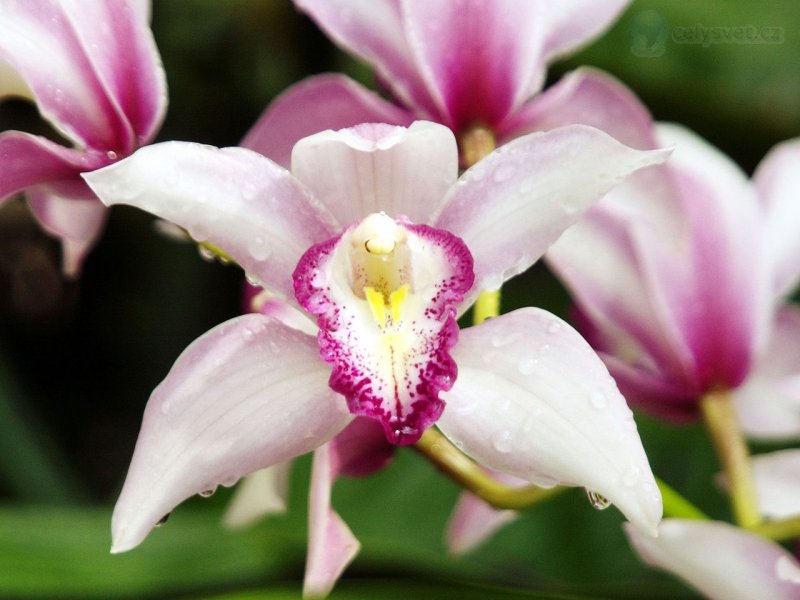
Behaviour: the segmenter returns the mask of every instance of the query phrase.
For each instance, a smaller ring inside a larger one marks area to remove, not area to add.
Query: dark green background
[[[58,274],[58,246],[32,226],[20,202],[11,202],[0,213],[0,589],[0,597],[154,597],[298,598],[305,551],[305,492],[309,461],[301,460],[294,472],[291,513],[238,534],[225,531],[218,520],[230,491],[223,490],[210,500],[189,500],[139,548],[123,556],[108,556],[110,513],[130,458],[145,400],[185,346],[208,328],[238,313],[241,278],[237,270],[201,261],[194,247],[166,239],[155,232],[150,218],[129,208],[114,208],[103,240],[89,258],[80,282],[64,282]],[[693,598],[692,592],[673,580],[642,567],[627,548],[617,511],[595,512],[579,491],[571,492],[526,513],[473,554],[460,558],[447,557],[441,535],[458,490],[412,452],[403,450],[392,467],[369,479],[341,481],[334,493],[334,504],[362,542],[364,549],[334,592],[333,598]],[[786,1],[636,1],[606,36],[576,56],[551,68],[551,82],[576,65],[591,64],[615,74],[641,96],[657,119],[683,122],[717,145],[750,172],[773,143],[800,135],[800,4]],[[170,109],[160,137],[235,146],[272,97],[292,83],[312,73],[339,69],[372,86],[370,72],[335,49],[287,0],[161,0],[155,3],[153,25],[170,84]],[[669,427],[640,417],[640,430],[655,472],[717,518],[728,518],[727,506],[710,481],[716,466],[700,427]],[[675,28],[697,25],[782,28],[781,44],[679,44],[669,36]],[[540,266],[506,286],[505,309],[534,303],[564,315],[568,298]],[[0,105],[0,128],[40,128],[34,110],[18,101]],[[645,49],[661,56],[644,56],[636,36],[652,35]]]

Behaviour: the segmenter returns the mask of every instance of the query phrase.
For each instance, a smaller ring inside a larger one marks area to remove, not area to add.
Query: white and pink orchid
[[[19,1],[0,0],[0,97],[21,97],[35,102],[40,114],[72,147],[67,147],[43,137],[17,131],[0,133],[0,203],[18,193],[25,191],[33,213],[47,231],[61,239],[65,274],[76,276],[86,254],[97,239],[105,220],[105,209],[80,177],[81,173],[104,167],[152,140],[163,118],[166,106],[166,83],[159,56],[149,26],[149,0],[103,0],[90,3],[66,0]]]
[[[103,202],[132,204],[186,228],[195,239],[219,246],[276,296],[264,314],[243,315],[213,329],[188,347],[149,401],[132,463],[112,521],[115,552],[137,546],[162,516],[187,497],[323,446],[359,415],[375,419],[393,444],[413,444],[433,422],[468,455],[487,467],[542,485],[565,484],[594,490],[612,501],[636,526],[652,533],[661,516],[661,500],[629,410],[601,362],[574,330],[552,314],[534,308],[522,309],[460,332],[455,322],[481,290],[496,287],[527,268],[595,201],[634,170],[664,161],[667,152],[632,150],[592,127],[575,126],[522,137],[493,153],[458,178],[457,148],[452,131],[440,125],[419,121],[408,128],[369,124],[336,132],[326,131],[300,141],[293,152],[291,173],[251,150],[172,142],[145,147],[131,157],[84,177]],[[329,508],[312,508],[312,541],[333,534],[349,549],[341,527],[327,528]],[[314,467],[315,479],[330,479],[339,467],[323,456]],[[327,506],[330,484],[312,483],[312,496]]]
[[[373,67],[381,84],[391,93],[392,103],[341,74],[324,74],[307,79],[288,89],[272,103],[241,143],[288,167],[293,145],[298,139],[325,129],[338,129],[369,121],[406,125],[420,118],[445,124],[459,135],[476,126],[486,128],[502,143],[525,133],[578,123],[595,126],[604,119],[581,106],[589,100],[595,110],[612,91],[606,88],[604,75],[583,70],[574,72],[540,96],[548,63],[573,51],[600,35],[629,3],[625,0],[590,2],[583,0],[468,0],[461,2],[432,2],[425,0],[295,0],[295,4],[312,18],[338,45]]]

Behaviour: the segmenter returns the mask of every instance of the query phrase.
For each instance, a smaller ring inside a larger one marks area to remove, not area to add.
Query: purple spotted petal
[[[330,387],[344,395],[353,414],[380,420],[390,443],[409,444],[416,442],[425,429],[440,416],[443,406],[438,392],[451,388],[456,375],[456,366],[449,353],[459,334],[455,320],[456,308],[473,282],[471,254],[460,240],[447,232],[426,226],[395,222],[385,215],[372,215],[361,224],[346,231],[342,236],[312,247],[301,259],[294,274],[297,301],[309,312],[318,316],[320,355],[333,365]],[[389,260],[392,268],[384,269],[384,257],[375,257],[366,250],[363,234],[378,226],[391,228],[399,241]],[[366,288],[370,286],[381,300],[369,301]]]

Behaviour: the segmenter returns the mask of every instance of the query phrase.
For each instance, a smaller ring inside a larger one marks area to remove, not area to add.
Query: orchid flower
[[[596,115],[581,109],[587,98],[594,107],[603,105],[602,100],[608,93],[603,75],[585,71],[576,72],[540,96],[548,63],[577,49],[601,34],[628,4],[628,0],[605,0],[601,2],[541,0],[469,0],[461,3],[412,0],[295,0],[295,4],[312,18],[337,44],[373,67],[379,79],[393,97],[391,103],[342,75],[327,74],[309,78],[286,91],[267,109],[242,143],[288,167],[293,145],[298,139],[325,129],[337,129],[368,121],[407,125],[418,118],[443,123],[460,137],[478,127],[490,137],[504,142],[528,132],[577,123],[595,126]],[[462,156],[467,167],[475,161]]]
[[[43,137],[17,131],[0,133],[0,203],[20,192],[26,192],[29,205],[44,229],[61,240],[63,249],[63,270],[69,277],[77,274],[85,256],[97,238],[105,220],[105,209],[80,177],[80,173],[93,171],[128,155],[153,138],[163,118],[166,106],[166,82],[158,53],[149,26],[150,6],[148,0],[103,0],[89,3],[64,0],[21,1],[0,0],[0,98],[19,97],[33,101],[42,117],[71,145],[67,147]]]
[[[766,598],[773,600],[795,600],[800,597],[800,565],[794,557],[779,545],[725,523],[712,521],[665,519],[659,527],[659,537],[643,536],[633,528],[625,526],[625,530],[631,543],[644,562],[681,577],[711,600],[752,600]]]
[[[129,158],[84,177],[105,204],[128,203],[185,227],[195,239],[220,247],[278,298],[264,314],[246,314],[216,327],[189,346],[149,400],[131,466],[113,516],[113,551],[125,551],[139,544],[158,521],[185,498],[323,446],[359,415],[377,421],[392,444],[413,444],[433,422],[464,452],[486,467],[536,483],[582,486],[604,495],[641,529],[653,532],[661,514],[661,501],[630,411],[599,359],[573,329],[552,314],[534,308],[522,309],[460,332],[456,321],[487,281],[496,285],[529,267],[585,209],[631,172],[666,159],[666,151],[634,151],[592,127],[576,126],[525,136],[496,151],[458,178],[457,148],[452,131],[435,123],[417,122],[406,128],[372,124],[306,137],[294,147],[291,173],[251,150],[173,142],[144,147]],[[325,505],[335,467],[322,457],[311,493]],[[337,526],[318,533],[314,521],[329,523],[330,511],[312,507],[312,540],[330,535],[352,548]]]

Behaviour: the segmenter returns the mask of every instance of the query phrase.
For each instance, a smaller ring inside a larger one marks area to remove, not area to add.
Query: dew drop
[[[210,488],[202,491],[197,494],[201,497],[206,498],[212,497],[216,490],[215,486],[214,488]]]
[[[160,409],[162,414],[168,414],[171,408],[171,403],[168,399],[161,404],[161,405]]]
[[[529,375],[534,372],[535,368],[538,363],[538,359],[531,357],[527,357],[520,360],[517,365],[518,371],[523,375]]]
[[[245,277],[248,283],[253,286],[256,287],[263,287],[262,283],[257,277],[250,273],[245,273]]]
[[[252,183],[246,181],[242,189],[242,196],[245,201],[251,201],[255,199],[257,195],[257,187]]]
[[[492,435],[492,443],[495,449],[496,450],[501,453],[507,453],[511,451],[512,447],[512,433],[508,430],[499,430]]]
[[[252,257],[257,261],[262,261],[267,259],[270,254],[270,250],[263,237],[258,236],[253,238],[248,245],[248,250]]]
[[[245,341],[252,341],[255,337],[255,333],[252,329],[248,328],[245,328],[242,332],[242,336]]]
[[[594,408],[601,409],[607,406],[607,397],[603,392],[599,391],[593,391],[590,395],[589,399],[591,404]]]
[[[611,505],[610,501],[600,494],[594,491],[586,490],[587,496],[592,507],[598,510],[605,510]]]
[[[108,159],[113,161],[117,159],[118,157],[117,153],[112,150],[106,151],[106,155]]]
[[[557,321],[553,321],[548,325],[547,329],[547,333],[552,334],[558,333],[561,329],[561,324]]]
[[[155,525],[155,527],[161,527],[165,525],[168,521],[171,513],[166,513]]]
[[[198,252],[201,257],[204,260],[208,262],[214,262],[215,258],[215,253],[205,246],[199,245],[198,248]]]
[[[622,480],[623,484],[629,487],[633,486],[639,481],[641,473],[641,469],[635,465],[631,465],[626,471],[623,475]]]

